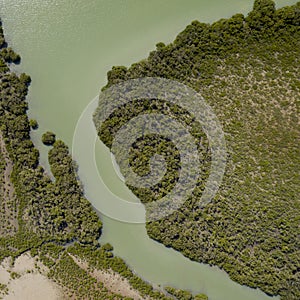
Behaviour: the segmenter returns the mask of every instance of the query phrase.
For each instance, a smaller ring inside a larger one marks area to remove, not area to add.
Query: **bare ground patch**
[[[59,286],[47,278],[46,271],[45,273],[46,268],[42,268],[41,263],[37,263],[36,259],[25,253],[18,257],[13,265],[10,258],[5,259],[0,266],[0,284],[2,288],[0,292],[0,299],[11,300],[56,300],[63,299],[63,295]]]

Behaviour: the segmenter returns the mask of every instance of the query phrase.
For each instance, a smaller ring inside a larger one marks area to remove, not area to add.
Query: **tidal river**
[[[228,17],[236,13],[246,13],[251,10],[253,0],[163,0],[129,0],[125,1],[121,0],[0,0],[0,13],[7,41],[22,57],[22,63],[15,68],[17,72],[26,71],[32,78],[29,97],[30,117],[37,119],[39,124],[39,130],[31,135],[41,154],[41,163],[47,167],[47,148],[41,144],[40,137],[45,130],[52,130],[72,148],[74,133],[76,131],[74,158],[79,166],[79,174],[84,186],[87,197],[96,209],[99,205],[104,198],[113,205],[115,199],[121,198],[130,201],[137,201],[116,174],[109,152],[99,141],[95,141],[95,132],[91,117],[97,102],[91,102],[106,83],[106,73],[114,65],[129,65],[146,57],[158,42],[168,43],[193,20],[209,22]],[[101,215],[104,226],[100,243],[107,242],[113,244],[115,254],[123,258],[138,275],[155,285],[169,285],[179,288],[208,294],[210,300],[261,300],[272,299],[260,291],[241,286],[230,280],[226,273],[215,267],[190,261],[179,253],[148,238],[144,225],[123,223]],[[297,2],[292,0],[276,0],[277,7]]]

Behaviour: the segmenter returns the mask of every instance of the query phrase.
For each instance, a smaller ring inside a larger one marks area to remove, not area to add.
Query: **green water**
[[[33,81],[30,90],[29,98],[30,108],[29,115],[39,121],[39,130],[31,135],[34,141],[41,151],[41,162],[47,166],[46,149],[40,142],[40,136],[46,130],[52,130],[71,147],[75,128],[80,115],[106,82],[106,72],[114,65],[128,65],[148,56],[149,51],[154,50],[156,42],[168,43],[194,19],[206,22],[211,22],[220,18],[228,17],[237,12],[247,13],[252,8],[252,0],[163,0],[130,0],[124,1],[118,0],[0,0],[0,13],[4,26],[7,41],[22,57],[21,65],[16,67],[17,71],[25,71],[31,75]],[[110,242],[115,247],[115,253],[123,258],[140,276],[154,284],[167,284],[197,292],[206,292],[212,300],[245,300],[270,299],[261,292],[243,287],[231,281],[225,273],[216,268],[189,261],[180,254],[149,239],[143,225],[127,224],[102,216],[104,227],[101,242]],[[115,173],[108,151],[98,141],[96,145],[96,162],[106,185],[101,182],[95,172],[94,164],[90,157],[90,146],[84,143],[84,137],[88,137],[89,123],[82,133],[83,142],[76,146],[78,150],[75,157],[79,164],[81,178],[85,186],[86,195],[96,208],[104,197],[112,200],[118,196],[134,201],[133,196],[124,186]],[[293,4],[294,0],[277,0],[278,6]],[[113,190],[116,196],[108,192],[106,186]]]

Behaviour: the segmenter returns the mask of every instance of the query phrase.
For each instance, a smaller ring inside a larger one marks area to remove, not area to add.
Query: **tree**
[[[35,130],[36,129],[38,129],[38,124],[36,120],[34,119],[30,119],[29,123],[31,128]]]
[[[247,22],[250,28],[251,29],[256,31],[257,30],[270,29],[274,24],[275,11],[276,11],[275,7],[275,3],[271,0],[255,0],[253,10],[251,11],[246,19]]]
[[[42,140],[43,144],[47,145],[48,146],[53,145],[55,143],[56,139],[56,138],[55,134],[49,131],[48,131],[42,135]]]

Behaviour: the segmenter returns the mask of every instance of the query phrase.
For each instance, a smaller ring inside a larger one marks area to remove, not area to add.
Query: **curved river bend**
[[[39,121],[39,130],[31,135],[41,154],[41,163],[47,166],[47,151],[40,141],[41,134],[47,130],[53,131],[71,147],[77,121],[81,122],[77,133],[83,140],[75,145],[75,158],[79,165],[80,175],[85,187],[86,195],[96,208],[102,198],[113,200],[118,197],[132,201],[138,201],[124,185],[115,172],[109,151],[98,140],[95,146],[96,160],[91,159],[94,153],[95,130],[91,118],[96,102],[89,103],[106,83],[106,73],[114,65],[128,65],[148,56],[149,51],[153,50],[158,42],[168,43],[193,20],[197,19],[203,22],[211,22],[241,12],[245,14],[252,9],[253,0],[186,0],[153,0],[149,1],[131,0],[88,0],[0,0],[0,13],[3,23],[7,41],[22,57],[22,64],[16,68],[18,72],[25,71],[32,77],[29,99],[30,108],[29,115]],[[143,224],[127,224],[102,216],[104,227],[100,242],[110,242],[114,247],[115,254],[123,258],[137,274],[155,285],[170,285],[195,292],[205,292],[211,300],[260,300],[273,299],[260,291],[241,286],[230,280],[226,273],[217,268],[191,261],[172,249],[167,248],[149,238]],[[276,0],[278,6],[294,4],[294,0]],[[100,181],[94,164],[96,164],[105,182]],[[86,109],[86,117],[80,119],[80,115]]]

